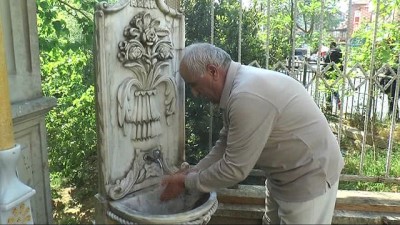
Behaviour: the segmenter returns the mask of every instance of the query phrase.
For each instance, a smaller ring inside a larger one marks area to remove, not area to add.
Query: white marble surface
[[[102,186],[101,195],[110,197],[115,200],[120,199],[129,194],[157,183],[161,175],[172,171],[184,160],[184,84],[178,72],[179,59],[184,45],[184,19],[181,15],[172,13],[175,10],[168,8],[164,1],[155,0],[151,7],[136,7],[142,5],[135,1],[121,0],[120,2],[110,5],[103,3],[98,4],[95,15],[96,27],[96,95],[99,133],[99,155],[101,159],[100,172]],[[150,153],[155,149],[160,149],[164,170],[155,174],[150,171],[149,163],[143,159],[144,155]]]

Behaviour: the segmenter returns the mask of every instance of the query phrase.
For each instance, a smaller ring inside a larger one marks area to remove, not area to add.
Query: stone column
[[[43,96],[41,88],[41,82],[38,39],[36,17],[36,4],[34,0],[0,0],[0,19],[3,25],[3,35],[5,50],[10,96],[13,125],[13,134],[15,138],[15,142],[20,145],[21,152],[21,156],[17,162],[18,178],[24,183],[36,190],[36,194],[31,198],[31,203],[33,222],[39,224],[52,224],[52,219],[51,198],[49,178],[46,134],[45,121],[45,115],[50,109],[56,105],[56,99]],[[4,117],[2,113],[0,117]]]
[[[12,127],[12,120],[10,104],[9,91],[8,83],[7,68],[5,58],[5,53],[3,43],[3,32],[1,24],[1,19],[0,21],[0,115],[2,115],[0,118],[0,151],[8,149],[14,146],[14,137]]]
[[[1,20],[0,21],[0,115],[3,115],[0,119],[0,224],[32,224],[33,222],[30,202],[30,198],[35,194],[36,191],[22,183],[18,178],[16,174],[16,170],[17,160],[19,159],[21,150],[20,145],[15,145],[14,141],[9,94],[7,68],[3,40],[3,32]]]

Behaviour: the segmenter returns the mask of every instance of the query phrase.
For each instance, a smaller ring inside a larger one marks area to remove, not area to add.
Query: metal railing
[[[400,152],[400,143],[395,134],[400,131],[396,126],[400,120],[397,103],[399,99],[398,85],[399,74],[391,67],[386,64],[373,74],[368,73],[358,65],[348,69],[344,73],[334,64],[322,64],[318,67],[316,62],[308,61],[295,61],[294,66],[288,62],[279,62],[271,69],[288,75],[292,77],[304,85],[304,86],[327,117],[333,131],[337,134],[340,145],[345,158],[348,145],[344,144],[345,140],[359,141],[359,146],[353,146],[355,151],[360,154],[358,173],[349,174],[345,172],[341,174],[341,181],[355,181],[396,184],[400,184],[400,178],[391,175],[391,156],[393,151]],[[365,175],[363,171],[366,166],[364,161],[366,157],[361,157],[363,145],[366,151],[386,151],[386,163],[381,167],[382,175]],[[373,129],[376,124],[385,125],[388,127],[387,132],[384,134],[365,129],[364,118],[368,118],[367,120]],[[337,75],[332,81],[327,75],[331,66]],[[258,170],[253,170],[250,176],[255,177],[263,177],[263,172]],[[340,105],[338,104],[338,99],[328,98],[335,91],[339,93]],[[356,119],[357,117],[361,123],[355,125],[348,122]],[[254,61],[249,65],[260,67],[258,63]],[[253,180],[258,180],[255,178],[250,178]],[[367,149],[366,146],[372,146]]]
[[[292,20],[291,45],[292,50],[286,61],[271,64],[269,46],[271,42],[269,38],[272,33],[269,16],[267,22],[266,55],[266,63],[265,68],[278,71],[288,75],[301,82],[327,117],[333,130],[337,134],[338,140],[345,156],[349,146],[348,142],[352,142],[353,150],[357,152],[359,158],[357,172],[344,171],[341,177],[341,181],[357,181],[391,183],[400,184],[399,171],[392,171],[392,154],[400,151],[400,129],[396,128],[399,119],[398,112],[399,86],[400,70],[389,66],[389,62],[379,62],[380,68],[374,68],[376,64],[377,33],[380,28],[379,23],[381,0],[376,0],[375,5],[375,11],[371,14],[373,36],[370,48],[371,54],[367,68],[362,66],[354,61],[350,62],[350,54],[352,50],[350,44],[352,28],[353,2],[349,0],[347,16],[347,33],[342,35],[345,39],[343,62],[343,69],[339,68],[335,63],[325,64],[320,58],[316,61],[302,60],[295,60],[295,49],[298,38],[296,34],[296,21]],[[366,156],[372,151],[385,152],[385,162],[379,175],[369,175],[365,173]],[[318,39],[318,49],[317,56],[321,55],[322,43],[323,38],[326,34],[323,29],[324,21],[325,5],[328,0],[322,0],[319,14]],[[241,26],[238,38],[239,43],[238,47],[239,59],[241,59]],[[266,14],[269,15],[271,11],[271,0],[266,0]],[[292,1],[293,7],[294,19],[298,11],[297,6],[297,0]],[[385,133],[376,133],[377,127],[385,127]],[[259,63],[255,61],[249,65],[261,67]],[[400,69],[400,54],[399,61],[396,67]],[[400,166],[396,164],[396,170],[400,170]],[[243,25],[240,16],[239,26]],[[254,174],[261,175],[256,170]],[[242,8],[242,0],[240,5]]]
[[[357,174],[342,174],[341,181],[358,181],[391,183],[400,184],[400,180],[398,177],[391,175],[391,158],[393,151],[400,151],[400,143],[395,134],[398,132],[397,123],[400,119],[398,113],[398,107],[397,103],[399,99],[398,84],[399,75],[393,68],[386,64],[382,67],[378,69],[372,74],[367,72],[361,67],[357,65],[342,72],[334,63],[330,64],[322,64],[318,67],[316,63],[304,60],[304,61],[295,61],[294,70],[288,69],[294,66],[286,62],[277,63],[273,69],[288,75],[301,82],[308,91],[314,98],[315,102],[327,116],[333,130],[338,135],[338,139],[342,148],[348,147],[343,144],[343,139],[348,139],[361,142],[358,150],[360,154],[359,169]],[[365,159],[362,155],[367,151],[374,151],[378,149],[381,151],[386,151],[386,162],[384,166],[384,174],[380,175],[368,176],[364,175]],[[386,132],[375,133],[374,128],[378,125],[387,127]],[[330,73],[335,73],[336,75],[333,79],[326,75]],[[355,125],[351,121],[358,119],[360,123]],[[333,98],[334,93],[338,93],[338,98]],[[329,71],[330,67],[334,68],[334,71]],[[364,152],[360,150],[365,148]]]

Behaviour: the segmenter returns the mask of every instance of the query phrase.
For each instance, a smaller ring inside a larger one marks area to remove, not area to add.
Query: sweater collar
[[[240,63],[232,61],[227,72],[226,78],[222,94],[220,99],[219,108],[223,110],[225,110],[229,96],[233,87],[233,82],[236,76],[241,65]]]

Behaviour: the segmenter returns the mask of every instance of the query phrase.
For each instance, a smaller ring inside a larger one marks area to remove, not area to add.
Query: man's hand
[[[165,201],[176,198],[177,197],[185,191],[185,180],[186,174],[182,173],[179,173],[165,177],[160,184],[165,187],[162,193],[161,194],[160,199],[161,201]]]

